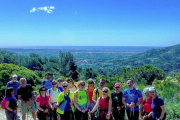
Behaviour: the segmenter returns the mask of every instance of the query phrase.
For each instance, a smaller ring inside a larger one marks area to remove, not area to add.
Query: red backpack
[[[3,98],[3,100],[1,102],[1,108],[4,109],[5,109],[5,98]]]

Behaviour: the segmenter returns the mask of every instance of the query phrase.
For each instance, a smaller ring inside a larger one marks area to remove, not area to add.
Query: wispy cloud
[[[37,8],[35,7],[30,10],[30,13],[41,11],[44,11],[48,13],[52,13],[54,11],[52,10],[56,8],[53,6],[48,6],[50,7],[45,6],[43,7],[39,7]]]
[[[77,15],[77,11],[76,10],[74,14]]]

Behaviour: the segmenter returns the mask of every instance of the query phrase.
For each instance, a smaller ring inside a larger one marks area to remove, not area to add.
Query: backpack
[[[4,109],[5,109],[5,96],[1,102],[1,108]]]
[[[146,98],[144,98],[143,105],[146,103],[150,104],[152,103],[146,102]]]
[[[99,88],[98,86],[96,89],[96,100],[99,96],[99,90],[98,92]]]
[[[49,97],[52,89],[52,88],[48,90],[49,92]],[[56,88],[58,91],[58,93],[62,92],[60,90]]]
[[[46,81],[44,79],[43,83],[43,87],[44,86]],[[52,83],[52,80],[49,81]]]

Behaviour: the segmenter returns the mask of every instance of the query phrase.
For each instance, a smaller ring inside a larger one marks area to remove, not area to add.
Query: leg
[[[83,120],[88,120],[88,112],[84,112],[86,113],[83,113]]]
[[[126,110],[127,116],[128,116],[128,120],[134,120],[130,117],[131,111],[130,110]]]
[[[119,117],[120,115],[120,120],[124,120],[125,112],[125,108],[124,108],[122,109],[121,109],[120,113]]]
[[[139,120],[139,111],[134,111],[134,120]]]
[[[32,104],[30,106],[32,116],[34,120],[36,120],[35,107],[34,102],[32,102]]]
[[[83,116],[82,117],[82,112],[80,112],[80,111],[76,109],[75,114],[75,116],[76,120],[81,120]]]
[[[6,119],[9,120],[14,120],[14,116],[13,112],[9,111],[10,110],[5,109]]]
[[[119,114],[117,110],[118,109],[113,109],[113,112],[112,113],[115,120],[119,120]]]

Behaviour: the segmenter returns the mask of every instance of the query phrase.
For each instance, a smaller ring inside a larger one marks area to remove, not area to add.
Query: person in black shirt
[[[115,91],[112,93],[111,92],[112,104],[113,115],[115,120],[124,120],[125,112],[125,108],[123,103],[122,102],[122,94],[123,94],[120,90],[120,84],[118,83],[117,82],[114,86]]]
[[[21,78],[20,81],[21,85],[22,86],[18,87],[17,92],[18,97],[21,102],[21,108],[22,116],[22,120],[25,120],[26,118],[26,113],[28,112],[28,108],[31,110],[32,116],[34,119],[35,120],[36,120],[35,110],[35,106],[33,101],[34,95],[32,86],[26,83],[26,79],[25,78]]]

